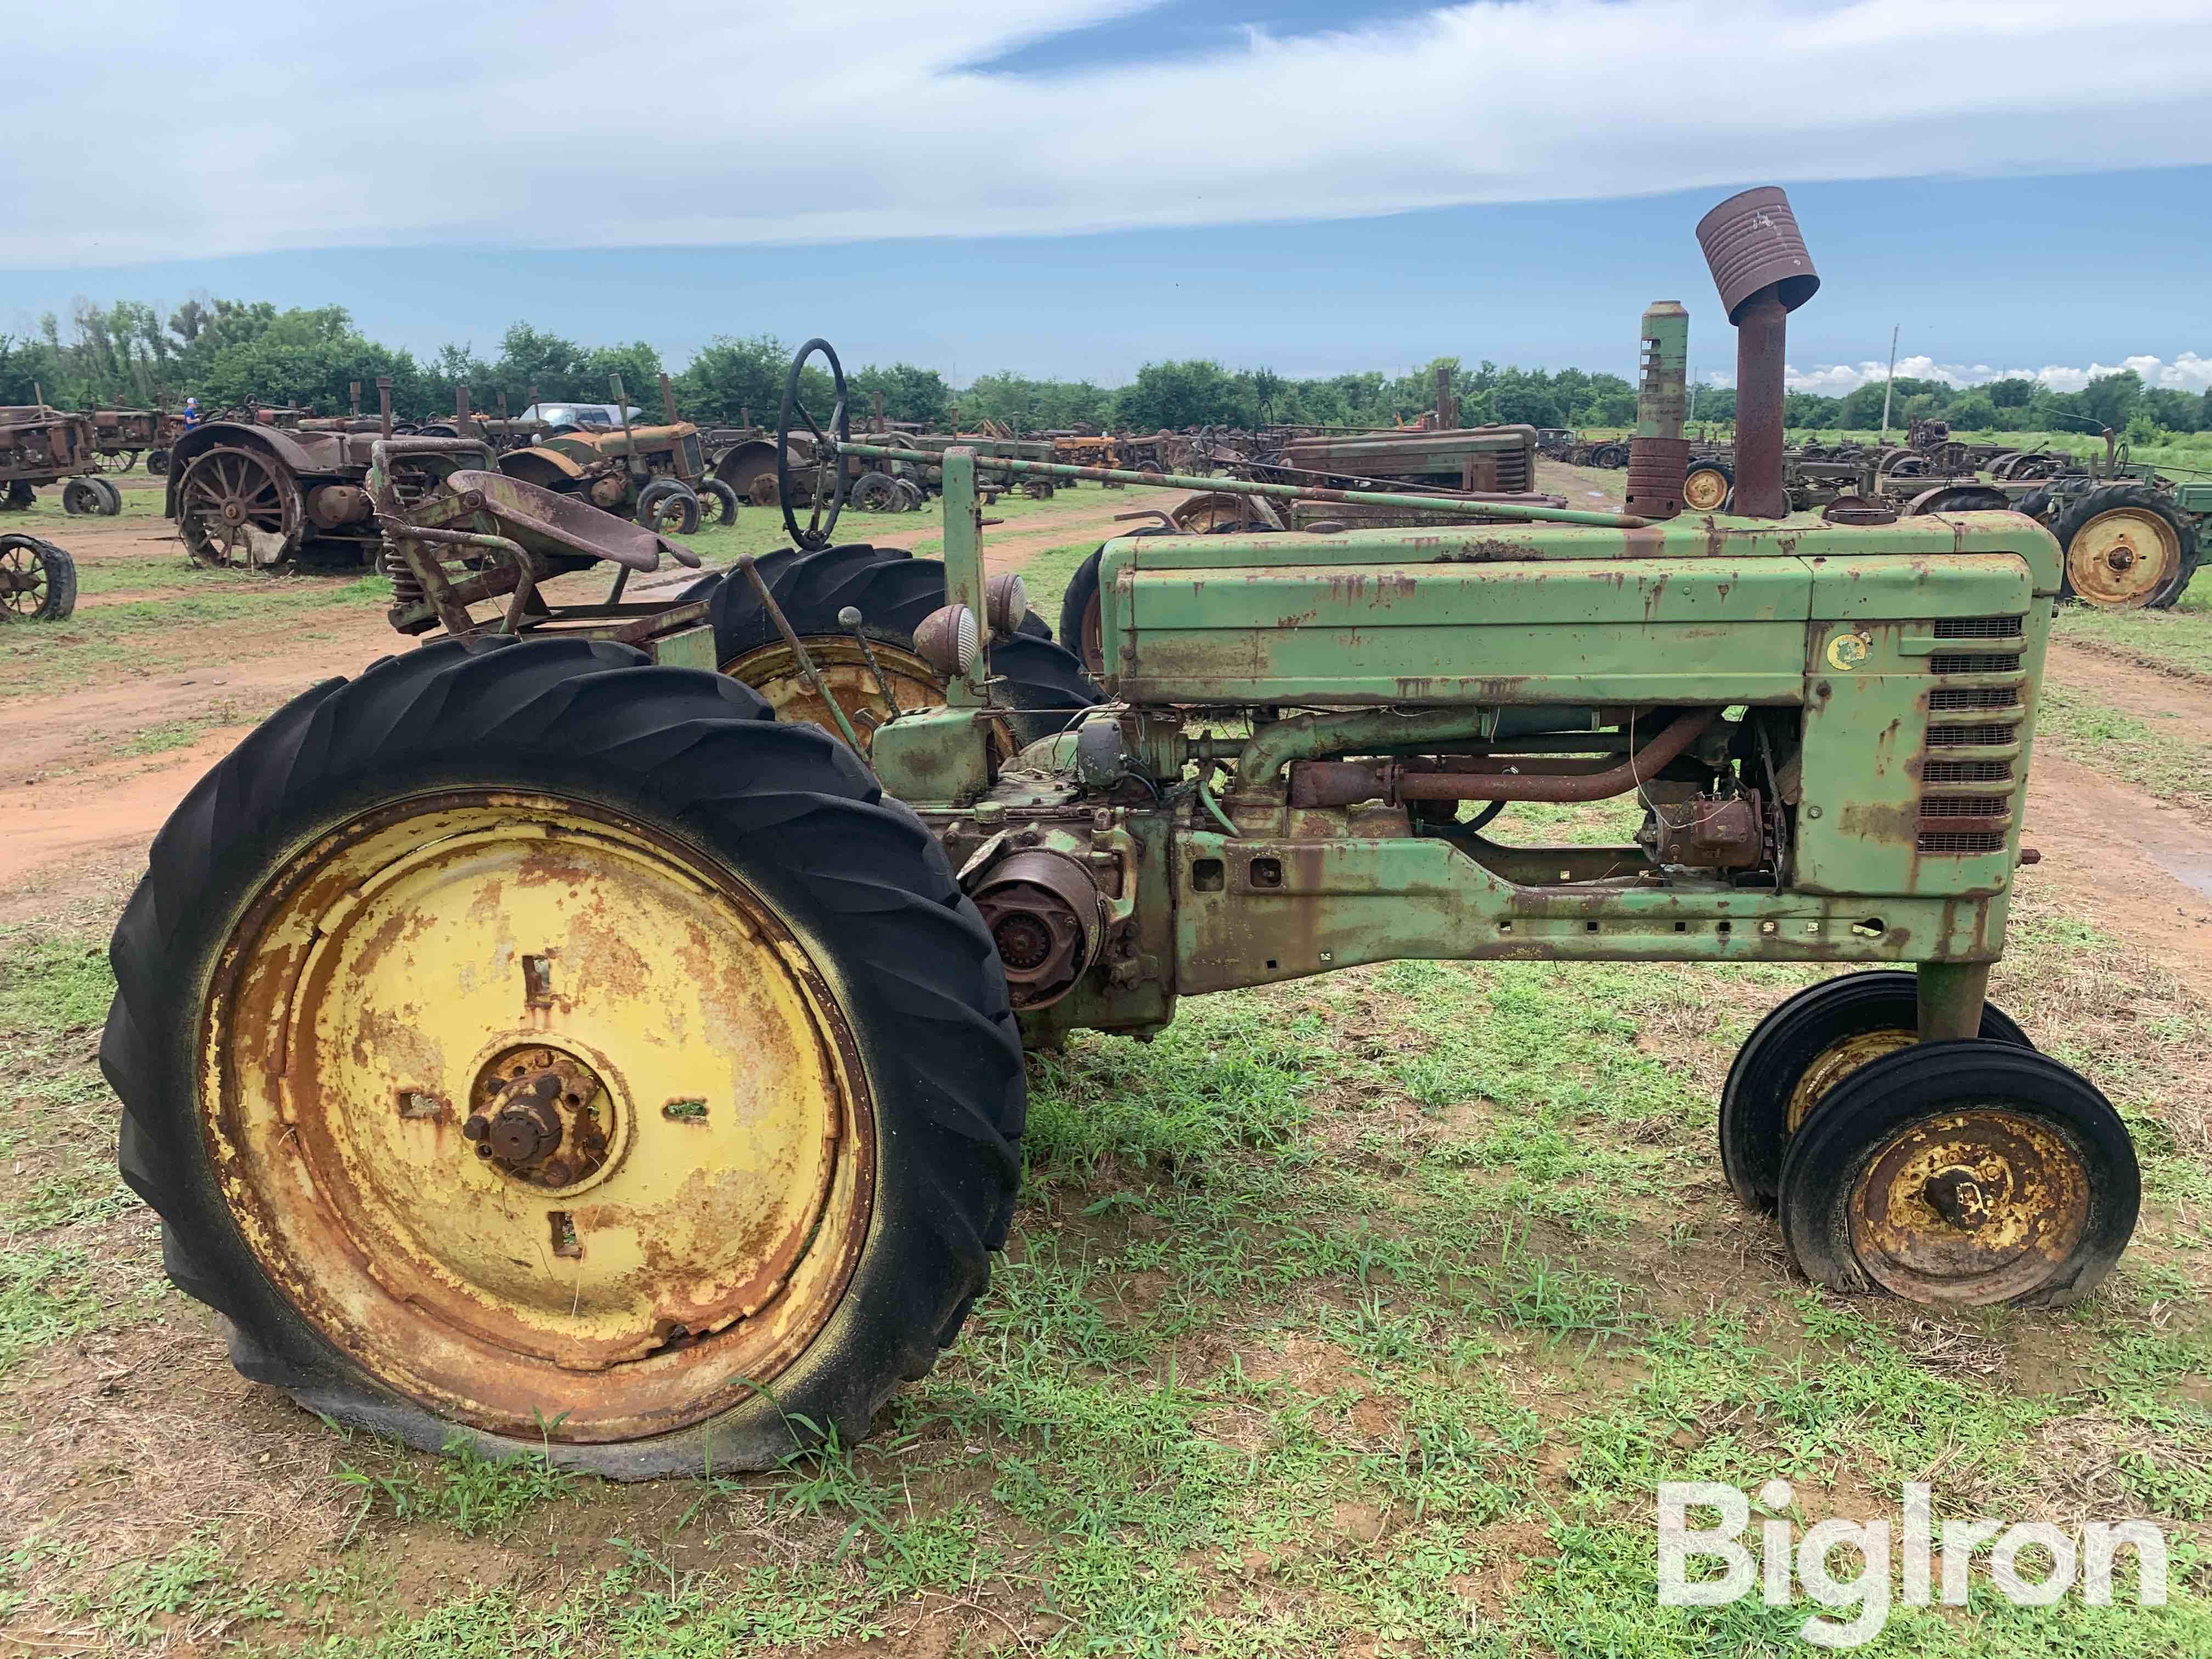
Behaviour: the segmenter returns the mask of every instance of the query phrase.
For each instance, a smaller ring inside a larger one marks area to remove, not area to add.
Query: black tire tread
[[[837,615],[848,605],[860,610],[872,634],[908,643],[921,622],[946,602],[942,562],[916,557],[906,550],[858,544],[837,546],[811,554],[790,548],[760,557],[756,567],[788,623],[801,637],[844,635]],[[1103,699],[1074,654],[1053,641],[1048,628],[1032,613],[1014,637],[990,644],[991,672],[1003,680],[1002,695],[1017,714],[1010,722],[1024,744],[1059,732],[1071,714]],[[717,577],[708,596],[719,660],[727,663],[780,637],[771,617],[741,571]],[[690,590],[694,596],[708,587],[703,582]]]
[[[36,555],[46,571],[47,595],[40,608],[29,617],[35,621],[60,621],[72,615],[78,593],[77,574],[73,557],[63,548],[39,538],[18,533],[0,534],[0,552],[13,548],[27,548]]]
[[[192,789],[160,832],[110,946],[118,988],[100,1047],[101,1066],[124,1109],[117,1155],[124,1180],[163,1217],[165,1262],[174,1283],[230,1320],[238,1369],[325,1414],[439,1449],[454,1426],[391,1392],[306,1324],[259,1268],[216,1186],[198,1122],[193,1060],[198,987],[231,913],[293,827],[472,765],[474,775],[571,781],[661,815],[738,865],[836,958],[884,1121],[873,1242],[829,1328],[768,1398],[655,1439],[601,1445],[553,1444],[556,1462],[620,1479],[769,1465],[797,1445],[787,1411],[856,1439],[899,1380],[923,1373],[988,1280],[988,1252],[1003,1243],[1014,1200],[1026,1097],[1018,1037],[990,938],[926,826],[881,792],[843,746],[811,726],[777,724],[763,699],[727,677],[653,665],[631,647],[578,640],[528,642],[494,637],[439,641],[305,692],[261,725]],[[469,1431],[461,1437],[496,1455],[537,1447]]]
[[[1723,1172],[1739,1200],[1750,1209],[1771,1208],[1776,1201],[1789,1134],[1786,1126],[1788,1098],[1804,1069],[1820,1051],[1844,1035],[1888,1026],[1911,1026],[1917,1018],[1917,976],[1909,970],[1881,969],[1825,979],[1791,995],[1764,1017],[1736,1053],[1723,1089],[1718,1127]],[[2034,1046],[2017,1023],[1991,1002],[1984,1003],[1981,1037],[2029,1049]]]
[[[2118,1262],[2140,1216],[2141,1176],[2130,1136],[2118,1112],[2090,1081],[2049,1056],[2008,1043],[1966,1040],[1920,1044],[1875,1060],[1839,1083],[1802,1125],[1784,1161],[1778,1211],[1785,1244],[1802,1272],[1828,1288],[1848,1292],[1873,1288],[1850,1256],[1844,1208],[1865,1158],[1888,1134],[1920,1115],[1943,1111],[1946,1101],[1998,1099],[2013,1109],[2063,1124],[2103,1167],[2104,1185],[2092,1174],[2092,1209],[2073,1270],[2008,1301],[2008,1305],[2040,1309],[2068,1306],[2088,1295]]]

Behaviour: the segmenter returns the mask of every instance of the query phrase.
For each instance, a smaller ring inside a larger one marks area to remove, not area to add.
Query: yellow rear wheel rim
[[[2147,605],[2179,572],[2181,553],[2179,539],[2173,527],[2157,514],[2131,507],[2116,507],[2092,517],[2075,532],[2066,550],[2069,581],[2080,599],[2100,608],[2133,609]]]
[[[1729,486],[1724,476],[1710,469],[1692,469],[1685,481],[1683,496],[1684,504],[1693,510],[1703,512],[1717,510],[1726,498]]]
[[[893,711],[858,641],[848,635],[808,637],[801,641],[823,682],[852,724],[866,751],[872,749],[874,732],[892,718]],[[721,671],[763,694],[782,721],[810,721],[836,734],[836,720],[799,665],[789,647],[779,641],[724,662]],[[869,646],[902,713],[944,705],[945,691],[927,664],[914,653],[878,640]]]
[[[386,1384],[442,1415],[489,1431],[585,1442],[627,1440],[681,1427],[752,1395],[805,1349],[840,1300],[867,1230],[875,1170],[872,1112],[854,1041],[831,987],[799,939],[755,890],[696,847],[600,804],[544,793],[471,787],[389,802],[297,847],[258,889],[216,962],[202,1025],[202,1127],[232,1212],[266,1273],[318,1333]],[[544,1156],[515,1165],[471,1138],[487,1106],[541,1076],[556,1133]]]

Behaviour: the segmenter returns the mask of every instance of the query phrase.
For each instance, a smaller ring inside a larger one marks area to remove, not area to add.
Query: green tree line
[[[633,403],[658,416],[658,377],[667,369],[680,414],[707,423],[775,420],[791,350],[770,335],[716,337],[675,370],[646,342],[586,345],[521,321],[510,325],[489,359],[469,345],[446,344],[425,360],[367,338],[343,307],[279,309],[270,301],[191,300],[167,313],[143,302],[76,303],[66,325],[50,313],[28,337],[0,336],[0,404],[46,400],[69,408],[175,405],[189,392],[213,409],[257,402],[342,413],[355,380],[372,410],[377,377],[391,376],[397,411],[416,420],[452,412],[456,387],[465,383],[476,409],[524,408],[533,389],[547,400],[608,401],[610,377],[619,374]],[[1372,371],[1304,380],[1200,359],[1147,362],[1121,387],[997,372],[956,389],[935,370],[904,362],[848,367],[848,381],[856,427],[881,396],[887,418],[938,426],[990,419],[1029,431],[1085,425],[1140,429],[1285,423],[1373,427],[1412,418],[1433,406],[1436,371],[1449,368],[1463,422],[1620,428],[1634,420],[1634,387],[1621,376],[1571,368],[1549,372],[1444,356],[1403,375]],[[2124,369],[2064,395],[2020,377],[1962,390],[1933,380],[1897,380],[1890,425],[1931,416],[1963,432],[2110,425],[2144,441],[2158,432],[2212,431],[2212,396],[2151,387]],[[1838,397],[1790,392],[1786,413],[1791,427],[1861,430],[1881,424],[1883,387],[1877,382]],[[1735,414],[1732,390],[1698,388],[1695,418],[1726,423]],[[826,415],[826,380],[809,374],[809,406]]]

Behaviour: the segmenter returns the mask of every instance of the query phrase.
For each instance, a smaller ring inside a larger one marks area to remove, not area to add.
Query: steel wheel
[[[125,1108],[119,1164],[161,1218],[170,1276],[231,1321],[234,1361],[324,1414],[436,1449],[457,1435],[493,1455],[543,1449],[560,1462],[618,1477],[769,1467],[819,1433],[863,1436],[876,1407],[953,1339],[1010,1218],[1023,1100],[1020,1054],[991,941],[927,830],[820,731],[775,722],[759,696],[723,677],[655,668],[634,649],[601,642],[466,641],[432,643],[295,699],[219,763],[165,827],[112,948],[118,982],[101,1062]]]
[[[1708,465],[1693,465],[1686,475],[1682,494],[1683,507],[1696,512],[1707,513],[1718,511],[1726,501],[1730,486],[1729,477],[1722,469]]]
[[[851,480],[847,503],[856,511],[883,512],[896,510],[899,494],[896,480],[887,473],[869,471]]]
[[[2070,508],[2054,528],[2064,550],[2066,590],[2084,603],[2101,610],[2128,610],[2172,603],[2185,583],[2195,551],[2181,523],[2150,490],[2120,485],[2093,491]]]
[[[257,451],[220,446],[205,451],[190,462],[178,484],[177,520],[189,555],[196,563],[268,568],[295,556],[301,540],[302,516],[300,492],[288,468]]]
[[[592,802],[539,793],[459,788],[398,801],[335,826],[268,876],[226,946],[203,1020],[202,1127],[229,1202],[265,1270],[334,1346],[377,1353],[384,1380],[450,1418],[497,1434],[527,1435],[539,1413],[585,1443],[678,1428],[732,1404],[805,1346],[834,1308],[867,1220],[874,1139],[865,1082],[850,1069],[853,1041],[826,983],[761,895],[677,840]]]
[[[1838,1087],[1806,1121],[1784,1163],[1779,1209],[1786,1242],[1808,1275],[1838,1290],[1880,1288],[1914,1302],[1960,1305],[2004,1303],[2055,1305],[2079,1299],[2108,1273],[2131,1235],[2140,1202],[2140,1172],[2124,1124],[2091,1084],[2052,1059],[2008,1045],[1972,1041],[1918,1044],[1870,1063]]]
[[[1784,1000],[1763,1018],[1739,1049],[1724,1085],[1719,1110],[1719,1135],[1724,1173],[1740,1200],[1750,1208],[1766,1207],[1774,1202],[1787,1149],[1808,1117],[1842,1083],[1871,1063],[1917,1042],[1917,985],[1910,971],[1878,970],[1850,974],[1816,983]],[[1984,1040],[2033,1048],[2026,1033],[1994,1003],[1984,1002],[1979,1034]]]
[[[76,596],[76,577],[73,560],[64,550],[33,537],[12,533],[0,536],[0,615],[30,620],[51,621],[64,619],[72,613]]]
[[[848,634],[802,639],[808,654],[866,750],[872,749],[873,733],[894,715],[858,641]],[[724,662],[722,672],[762,694],[781,720],[811,721],[830,732],[836,730],[835,718],[799,667],[787,646],[779,641]],[[945,688],[927,663],[890,635],[871,629],[871,648],[902,713],[941,706],[945,701]]]

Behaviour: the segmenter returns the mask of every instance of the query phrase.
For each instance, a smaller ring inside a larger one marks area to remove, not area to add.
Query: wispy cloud
[[[665,0],[638,14],[587,0],[454,7],[442,0],[383,0],[372,15],[268,0],[191,7],[80,0],[18,9],[9,30],[10,131],[88,137],[0,150],[0,263],[34,267],[368,244],[547,246],[793,243],[947,234],[984,236],[1347,217],[1455,204],[1609,198],[1761,179],[1867,178],[2212,161],[2212,11],[2200,0],[1532,0],[1447,6],[1413,19],[1283,40],[1260,30],[1212,56],[1017,76],[963,67],[1133,9],[1131,0],[1031,0],[1018,9],[955,0],[818,0],[801,7]],[[654,86],[675,88],[658,109],[636,102]]]
[[[2198,394],[2212,389],[2212,358],[2185,350],[2170,361],[2148,354],[2126,356],[2116,363],[2093,362],[2087,366],[1999,367],[1988,364],[1942,363],[1925,355],[1901,356],[1895,365],[1898,378],[1939,381],[1962,389],[2009,378],[2030,379],[2057,392],[2078,392],[2095,379],[2123,370],[2135,370],[2147,386]],[[1835,396],[1845,394],[1865,384],[1882,382],[1889,370],[1886,360],[1824,365],[1802,370],[1791,365],[1785,374],[1789,390]],[[1711,385],[1733,386],[1733,374],[1716,370],[1703,377]]]

